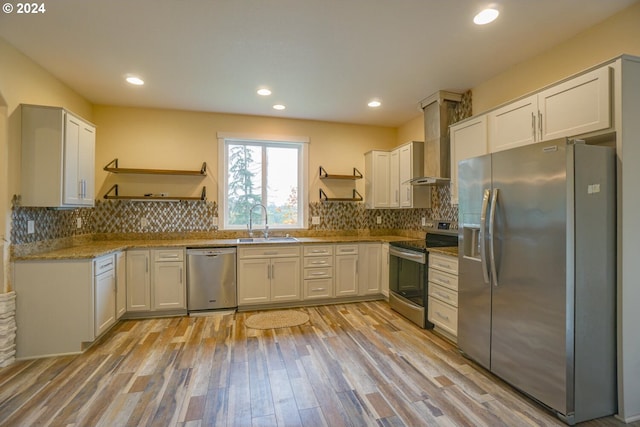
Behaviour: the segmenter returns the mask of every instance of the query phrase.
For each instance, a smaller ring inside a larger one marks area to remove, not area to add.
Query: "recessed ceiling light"
[[[258,94],[262,96],[266,96],[271,95],[272,91],[266,88],[262,88],[258,90],[257,93]]]
[[[128,76],[127,78],[126,76],[126,81],[131,84],[141,86],[139,85],[144,85],[144,81],[140,78],[136,76]]]
[[[277,105],[273,105],[273,108],[277,110],[284,110],[286,107],[284,105],[280,104],[275,104]]]
[[[367,105],[372,108],[376,108],[381,106],[381,102],[377,100],[371,100]]]
[[[483,10],[476,15],[473,20],[475,24],[480,25],[484,25],[493,22],[499,15],[498,9],[488,8]]]

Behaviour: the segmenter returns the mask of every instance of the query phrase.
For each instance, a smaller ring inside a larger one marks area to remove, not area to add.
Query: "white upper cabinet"
[[[488,153],[487,130],[487,115],[482,115],[465,121],[461,123],[452,125],[450,129],[451,157],[451,204],[458,204],[458,162],[470,158],[483,155]]]
[[[22,105],[21,111],[22,127],[21,197],[23,206],[61,207],[94,206],[95,171],[95,127],[87,122],[61,108],[29,105]]]
[[[609,128],[611,127],[610,67],[606,66],[582,75],[548,89],[538,94],[538,105],[541,119],[538,130],[541,140],[548,140],[568,136],[574,136]]]
[[[412,141],[401,146],[396,149],[399,153],[399,206],[402,208],[429,208],[431,204],[430,186],[413,186],[409,181],[414,178],[423,176],[424,158],[424,143],[419,141]]]
[[[533,143],[558,138],[575,136],[610,128],[611,120],[610,67],[606,66],[583,74],[523,99],[514,102],[488,113],[489,119],[490,151],[495,152]]]
[[[390,169],[389,174],[389,185],[390,203],[389,207],[395,208],[400,207],[400,174],[399,149],[394,149],[389,156]]]
[[[367,209],[386,208],[390,208],[390,163],[389,159],[390,153],[386,151],[381,151],[373,150],[365,153],[365,205]]]
[[[509,104],[503,107],[489,113],[490,137],[490,152],[500,151],[536,142],[536,118],[538,113],[537,104],[537,94],[529,97]]]

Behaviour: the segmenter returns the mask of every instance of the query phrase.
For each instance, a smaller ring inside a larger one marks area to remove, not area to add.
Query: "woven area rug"
[[[309,321],[309,316],[304,312],[293,310],[282,310],[278,311],[269,311],[252,315],[245,320],[245,325],[250,328],[257,329],[270,329],[292,327],[303,324]]]

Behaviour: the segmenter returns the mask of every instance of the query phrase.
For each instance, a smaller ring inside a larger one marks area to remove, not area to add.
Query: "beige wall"
[[[640,56],[640,1],[632,6],[545,52],[521,63],[505,71],[473,88],[473,113],[477,114],[550,84],[625,53]]]
[[[218,151],[217,132],[230,133],[305,136],[309,138],[309,165],[310,201],[317,201],[319,184],[331,196],[350,197],[354,182],[327,182],[320,184],[318,177],[318,168],[321,164],[329,173],[350,174],[354,166],[364,173],[364,153],[372,149],[389,149],[396,146],[396,128],[353,125],[312,121],[212,113],[203,113],[167,110],[95,106],[93,117],[98,128],[97,136],[96,161],[97,165],[96,186],[99,198],[115,183],[119,183],[119,191],[121,195],[167,192],[171,195],[198,195],[203,184],[207,186],[208,200],[217,200]],[[120,167],[167,169],[199,169],[203,161],[207,162],[209,173],[206,178],[108,174],[101,169],[114,158],[118,158]],[[359,192],[364,192],[363,184],[360,180],[357,184]]]
[[[424,121],[422,112],[418,112],[415,118],[409,121],[398,128],[398,132],[397,145],[400,145],[408,141],[424,141]],[[416,109],[418,105],[416,102]]]

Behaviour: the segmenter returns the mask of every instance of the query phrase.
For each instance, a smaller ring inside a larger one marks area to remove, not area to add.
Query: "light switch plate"
[[[140,219],[140,224],[141,228],[144,228],[148,227],[148,221],[146,217],[144,217]]]
[[[76,226],[77,228],[81,228],[82,226],[82,218],[80,217],[79,216],[76,220]]]
[[[320,217],[318,216],[312,216],[312,225],[319,225],[320,223]]]
[[[382,222],[382,217],[380,216],[376,216],[376,224],[381,224]]]
[[[426,226],[426,217],[422,217],[422,223],[421,221],[422,226]]]
[[[218,226],[218,217],[214,217],[216,216],[212,217],[212,225],[216,227]]]
[[[35,230],[35,222],[32,220],[28,220],[27,223],[27,233],[30,234],[34,234]]]

